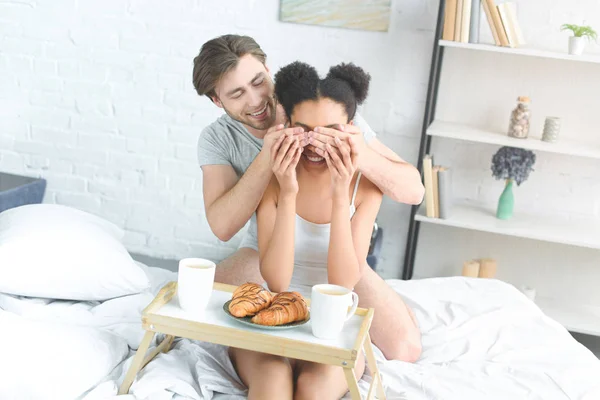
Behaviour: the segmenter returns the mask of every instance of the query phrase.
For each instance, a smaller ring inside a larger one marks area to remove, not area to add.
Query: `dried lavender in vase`
[[[509,219],[512,217],[514,205],[514,195],[512,191],[512,187],[513,181],[519,185],[528,179],[528,177],[533,168],[536,158],[535,154],[531,151],[519,148],[503,146],[493,155],[491,168],[493,176],[497,179],[506,179],[505,187],[499,199],[496,213],[496,217],[500,219]]]
[[[531,151],[519,148],[504,146],[499,149],[494,155],[492,159],[492,164],[491,168],[493,175],[496,179],[510,179],[515,181],[519,185],[526,180],[533,169],[536,159],[536,155]]]

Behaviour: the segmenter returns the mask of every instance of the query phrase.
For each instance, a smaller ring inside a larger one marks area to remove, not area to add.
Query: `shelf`
[[[554,299],[546,298],[536,298],[535,303],[546,315],[563,325],[568,331],[597,336],[600,336],[600,308],[591,306],[579,305],[577,306]]]
[[[567,53],[555,52],[546,50],[534,49],[524,47],[514,48],[493,45],[491,44],[476,44],[452,41],[440,40],[439,45],[446,47],[461,48],[466,49],[502,53],[526,56],[565,60],[579,62],[600,63],[600,54],[595,54],[571,55]],[[565,37],[565,49],[567,46],[567,41]]]
[[[495,217],[495,209],[489,209],[466,203],[454,205],[451,210],[451,216],[446,219],[425,217],[425,201],[415,215],[415,219],[422,222],[455,227],[512,236],[595,249],[600,249],[600,222],[589,218],[585,219],[573,219],[569,220],[564,218],[520,213],[515,213],[510,220],[501,220]]]
[[[506,133],[494,132],[472,127],[458,123],[440,121],[436,120],[431,124],[427,130],[427,134],[432,136],[443,137],[480,143],[485,143],[503,146],[509,146],[545,152],[600,159],[600,144],[596,145],[592,145],[563,138],[559,138],[557,142],[553,143],[543,142],[540,138],[530,137],[523,139],[509,137]]]

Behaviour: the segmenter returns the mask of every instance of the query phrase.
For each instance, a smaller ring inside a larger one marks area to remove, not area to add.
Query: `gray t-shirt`
[[[201,167],[207,165],[229,165],[233,167],[238,177],[242,176],[259,153],[263,144],[263,139],[259,139],[254,136],[239,122],[224,114],[202,131],[198,141],[198,160]],[[248,247],[258,251],[256,216],[255,212],[251,218],[248,230],[239,247]],[[367,143],[376,137],[375,133],[361,116],[357,112],[353,122],[362,132]]]

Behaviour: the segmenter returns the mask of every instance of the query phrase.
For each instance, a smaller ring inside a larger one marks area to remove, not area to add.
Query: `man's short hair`
[[[228,34],[213,39],[205,43],[202,47],[198,55],[194,58],[193,77],[193,84],[196,90],[199,95],[205,95],[211,99],[216,96],[215,89],[217,83],[222,76],[236,66],[240,58],[246,54],[250,54],[257,58],[261,63],[265,64],[266,60],[266,55],[255,40],[248,36]]]

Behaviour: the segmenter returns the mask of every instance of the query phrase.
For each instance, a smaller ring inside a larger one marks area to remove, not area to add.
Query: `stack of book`
[[[450,217],[452,206],[452,191],[451,168],[433,164],[433,157],[429,154],[424,156],[422,172],[423,174],[423,181],[425,189],[425,200],[426,216],[430,218],[440,218],[444,219]]]
[[[517,47],[526,44],[516,16],[516,3],[512,1],[507,1],[496,5],[495,0],[446,0],[444,15],[444,25],[442,35],[443,40],[455,41],[469,43],[479,43],[479,30],[480,8],[483,7],[488,22],[490,27],[495,44],[499,46],[512,47]]]

